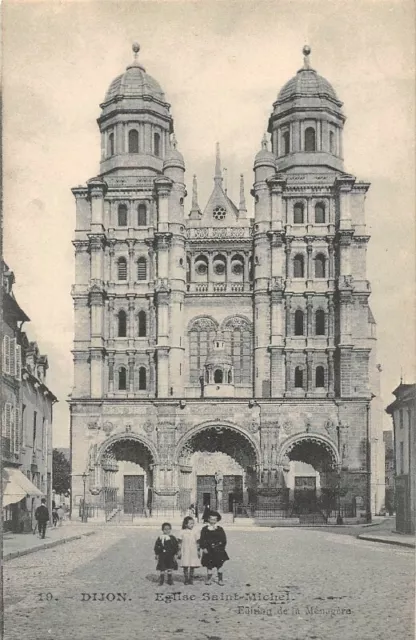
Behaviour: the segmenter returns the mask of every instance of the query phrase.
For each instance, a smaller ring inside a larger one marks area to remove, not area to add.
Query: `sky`
[[[88,1],[38,2],[7,0],[3,1],[3,62],[4,118],[3,124],[4,258],[17,277],[14,290],[17,301],[31,319],[24,329],[49,358],[48,385],[60,401],[55,407],[54,446],[69,446],[69,414],[67,398],[72,386],[73,311],[70,290],[74,277],[73,239],[75,222],[75,203],[70,189],[98,174],[100,145],[97,117],[108,85],[132,60],[131,43],[137,40],[141,44],[140,61],[161,85],[171,106],[179,149],[185,157],[187,187],[190,195],[193,173],[198,174],[199,206],[204,207],[213,186],[215,143],[220,142],[223,167],[227,169],[229,195],[238,203],[239,175],[244,173],[248,211],[253,213],[253,201],[249,194],[253,179],[253,163],[280,87],[302,66],[302,46],[311,45],[311,66],[331,82],[343,104],[347,119],[344,131],[345,170],[372,184],[366,200],[367,226],[372,237],[368,249],[368,275],[372,288],[370,302],[378,327],[378,362],[382,364],[381,393],[384,406],[393,400],[391,393],[402,376],[405,382],[415,382],[415,128],[414,5],[410,0],[329,0],[178,2],[172,1]],[[385,429],[391,425],[385,415]]]

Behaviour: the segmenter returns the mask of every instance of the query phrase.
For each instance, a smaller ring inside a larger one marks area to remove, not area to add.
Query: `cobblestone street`
[[[43,640],[48,637],[54,640],[146,640],[153,639],[205,640],[330,640],[337,638],[344,640],[411,640],[414,636],[411,624],[413,605],[413,550],[368,542],[322,530],[288,529],[257,529],[239,531],[228,528],[228,552],[231,560],[225,564],[225,586],[204,586],[202,569],[194,586],[184,586],[182,576],[178,571],[173,587],[157,585],[153,547],[158,532],[155,528],[121,527],[98,527],[95,535],[8,561],[4,567],[6,640]]]

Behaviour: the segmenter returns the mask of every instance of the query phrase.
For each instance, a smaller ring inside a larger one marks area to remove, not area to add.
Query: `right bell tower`
[[[253,296],[257,325],[255,357],[258,380],[257,393],[273,397],[306,398],[360,399],[366,402],[370,398],[369,357],[373,345],[372,318],[368,305],[370,289],[366,271],[366,252],[368,239],[365,222],[364,203],[369,184],[359,181],[344,170],[342,137],[345,120],[342,105],[330,83],[310,67],[310,47],[304,46],[304,65],[280,90],[268,123],[272,151],[266,136],[254,164],[255,181],[252,193],[255,199],[255,218],[253,232],[253,251],[254,277]],[[268,348],[263,337],[266,331],[269,335]],[[268,313],[260,313],[264,306]]]

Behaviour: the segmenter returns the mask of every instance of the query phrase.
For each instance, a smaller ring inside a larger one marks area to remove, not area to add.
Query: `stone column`
[[[293,333],[292,327],[291,300],[291,295],[286,295],[286,299],[285,297],[286,303],[286,337],[290,337]]]
[[[128,253],[129,257],[128,268],[128,275],[129,289],[133,289],[136,278],[135,269],[135,263],[134,259],[135,251],[134,246],[136,241],[130,238],[127,242],[128,246]]]
[[[290,395],[293,389],[292,374],[292,352],[286,349],[285,358],[285,378],[286,376],[285,385],[286,390],[285,395]]]
[[[108,389],[109,395],[114,393],[114,372],[115,356],[114,352],[108,352]]]
[[[334,351],[333,349],[329,349],[327,350],[328,356],[328,396],[330,397],[334,397]]]
[[[288,281],[291,279],[292,275],[290,267],[291,263],[291,248],[292,238],[286,238],[285,255],[286,253],[286,278]]]
[[[134,395],[134,377],[135,359],[134,352],[130,351],[128,353],[128,395]]]
[[[306,332],[308,339],[309,340],[314,335],[313,328],[313,299],[311,295],[307,295],[307,305],[306,303],[307,310],[307,324],[306,322],[307,328]]]
[[[311,392],[312,394],[314,389],[313,362],[313,352],[309,350],[308,349],[306,354],[307,374],[307,387],[306,387],[308,396]]]

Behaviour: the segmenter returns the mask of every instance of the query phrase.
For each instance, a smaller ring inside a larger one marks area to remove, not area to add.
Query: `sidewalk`
[[[357,538],[364,540],[389,544],[402,546],[411,548],[415,548],[415,537],[411,535],[397,533],[396,531],[384,531],[379,534],[376,530],[374,533],[363,533],[358,535]]]
[[[28,533],[18,534],[8,533],[4,533],[3,538],[3,561],[7,561],[33,552],[63,544],[70,541],[80,539],[84,536],[95,534],[95,527],[92,527],[87,524],[82,524],[78,522],[72,523],[68,521],[60,527],[55,528],[48,526],[45,539],[40,539],[38,534]]]
[[[415,537],[411,535],[401,534],[396,531],[396,521],[395,517],[385,517],[384,520],[374,522],[370,525],[366,525],[363,531],[357,535],[358,539],[402,546],[406,547],[415,548]]]

